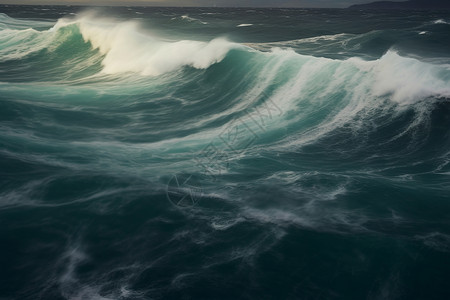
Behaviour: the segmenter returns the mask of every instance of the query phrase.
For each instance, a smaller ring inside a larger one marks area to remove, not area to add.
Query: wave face
[[[0,289],[1,299],[114,299],[219,298],[318,298],[361,299],[367,298],[448,299],[447,279],[450,275],[450,132],[450,29],[448,13],[414,14],[407,12],[361,12],[337,10],[124,8],[108,8],[101,12],[72,7],[42,6],[0,6],[0,226],[2,277]]]

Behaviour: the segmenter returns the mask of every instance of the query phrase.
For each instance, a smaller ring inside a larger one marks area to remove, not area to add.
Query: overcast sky
[[[57,4],[108,5],[145,5],[168,6],[233,6],[262,7],[266,6],[273,7],[347,7],[352,4],[372,2],[376,0],[132,0],[128,1],[118,0],[62,0],[58,1],[50,0],[0,0],[0,3],[5,4]],[[396,1],[405,1],[403,0],[393,0]]]

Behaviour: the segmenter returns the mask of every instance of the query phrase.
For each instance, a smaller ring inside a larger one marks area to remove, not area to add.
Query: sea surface
[[[120,7],[90,8],[67,6],[1,6],[0,11],[0,299],[446,299],[450,297],[450,11],[365,11],[338,9],[167,8]]]

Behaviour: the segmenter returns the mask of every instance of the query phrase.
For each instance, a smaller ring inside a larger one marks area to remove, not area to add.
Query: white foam
[[[245,23],[244,24],[240,24],[235,27],[246,27],[253,26],[253,24],[249,24]]]
[[[443,19],[439,19],[434,21],[433,20],[433,24],[450,24],[450,23],[446,21]]]
[[[43,49],[49,46],[52,40],[47,37],[41,34],[37,31],[31,28],[22,30],[10,29],[5,29],[0,31],[0,43],[3,46],[0,50],[0,61],[19,59]]]
[[[377,96],[390,95],[390,99],[400,104],[407,104],[416,102],[424,99],[428,97],[450,97],[450,84],[448,81],[441,79],[440,73],[450,73],[449,67],[434,65],[422,62],[412,58],[402,57],[393,51],[389,51],[380,59],[372,63],[371,71],[374,76],[374,83],[372,87],[373,93]]]
[[[26,29],[41,27],[45,28],[46,27],[52,26],[53,23],[49,21],[20,19],[12,18],[7,15],[3,13],[0,13],[0,29],[8,28],[9,29],[23,30]]]
[[[195,18],[189,17],[188,15],[184,15],[180,17],[182,18],[180,19],[185,20],[189,22],[193,22],[196,23],[194,22],[200,23],[206,25],[204,24],[208,24],[208,23]]]
[[[365,120],[372,118],[371,114],[377,111],[396,109],[401,110],[414,104],[417,113],[417,120],[411,124],[407,131],[413,130],[422,123],[427,116],[428,104],[436,98],[450,98],[450,66],[433,64],[406,57],[400,56],[396,51],[389,51],[379,59],[371,61],[366,61],[359,58],[353,58],[343,61],[302,55],[290,50],[275,49],[271,54],[283,58],[290,57],[289,62],[293,69],[297,68],[297,74],[289,74],[289,80],[272,94],[270,100],[278,105],[282,111],[292,113],[292,118],[282,117],[269,128],[273,130],[286,127],[293,123],[306,123],[304,127],[298,131],[296,135],[291,135],[273,145],[274,149],[290,149],[303,146],[315,141],[338,128],[351,124],[352,131],[367,130]],[[334,109],[319,118],[311,118],[329,104],[330,100],[334,102]],[[354,119],[359,115],[358,122]]]
[[[161,39],[141,30],[138,23],[133,21],[121,22],[94,19],[90,16],[84,16],[74,21],[63,20],[58,22],[55,28],[75,23],[79,26],[81,34],[86,42],[90,42],[94,48],[99,50],[105,56],[102,63],[104,67],[103,72],[107,74],[114,74],[126,72],[132,72],[144,75],[155,76],[176,70],[184,66],[188,66],[199,69],[205,69],[214,64],[221,61],[231,48],[238,46],[221,38],[207,42],[187,40],[171,41]]]
[[[52,23],[41,21],[35,21],[23,20],[11,18],[5,14],[0,14],[0,61],[20,59],[26,56],[39,51],[50,46],[54,40],[54,36],[53,32],[47,31],[39,31],[34,28],[51,26]]]
[[[276,42],[256,43],[249,43],[248,45],[256,49],[264,51],[270,50],[272,48],[295,48],[301,46],[307,45],[311,45],[315,47],[320,47],[320,43],[327,42],[337,42],[344,43],[356,37],[352,34],[340,33],[341,34],[329,35],[325,35],[306,38],[300,39],[289,40]]]
[[[75,245],[68,249],[67,250],[65,254],[64,253],[63,259],[66,263],[66,268],[64,272],[60,278],[60,283],[65,284],[71,283],[76,281],[76,269],[80,263],[81,263],[87,259],[87,257],[83,251],[81,249],[79,245]]]

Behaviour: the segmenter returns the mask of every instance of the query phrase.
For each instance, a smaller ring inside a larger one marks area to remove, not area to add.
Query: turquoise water
[[[0,299],[445,299],[449,297],[450,257],[450,14],[445,12],[406,12],[284,9],[142,8],[129,7],[96,9],[56,6],[0,6]]]

